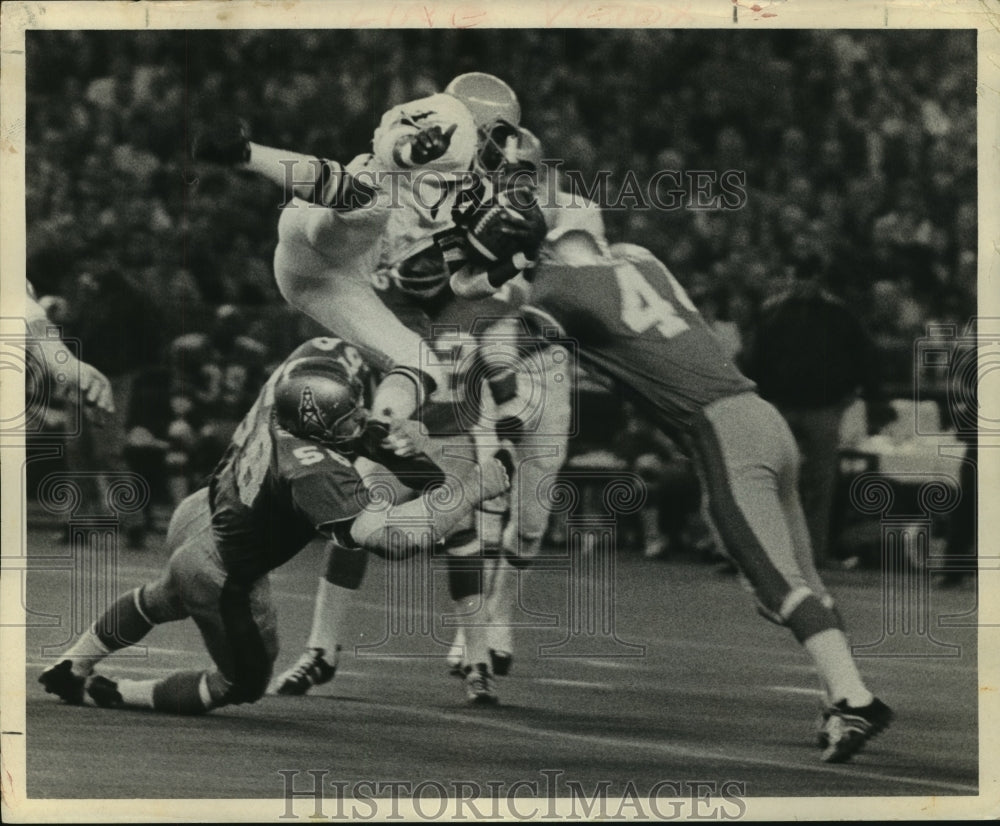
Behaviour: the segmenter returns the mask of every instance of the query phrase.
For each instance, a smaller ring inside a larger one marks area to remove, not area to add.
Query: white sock
[[[332,665],[335,661],[337,648],[343,636],[345,619],[355,591],[330,583],[324,577],[320,577],[315,603],[311,631],[307,644],[307,648],[320,648],[326,653],[325,659]]]
[[[484,623],[483,595],[473,595],[455,603],[458,612],[461,616],[462,629],[464,633],[465,649],[464,665],[472,665],[483,663],[489,665],[490,661],[489,653],[488,628]]]
[[[524,575],[508,563],[506,557],[496,560],[495,572],[486,595],[487,614],[490,624],[488,637],[490,641],[490,647],[499,652],[513,653],[513,624],[519,589],[519,575]]]
[[[122,679],[117,681],[117,687],[125,705],[138,707],[153,708],[153,691],[159,680],[153,679],[145,680]]]
[[[464,627],[459,626],[456,631],[452,645],[447,656],[447,662],[449,666],[462,665],[465,659],[465,631]]]
[[[868,705],[874,698],[865,685],[854,661],[845,635],[839,629],[828,629],[812,636],[804,642],[804,646],[813,659],[827,688],[831,704],[846,698],[849,705],[856,708]]]
[[[72,661],[72,671],[79,676],[88,677],[92,672],[95,665],[109,655],[111,651],[101,641],[92,627],[87,629],[67,651],[63,657]]]

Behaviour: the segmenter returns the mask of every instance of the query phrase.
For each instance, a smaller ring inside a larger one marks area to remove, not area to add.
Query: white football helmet
[[[470,72],[458,76],[449,83],[444,91],[462,101],[469,108],[478,128],[487,130],[501,121],[513,127],[519,126],[521,113],[520,105],[516,95],[509,85],[496,76],[481,72]]]

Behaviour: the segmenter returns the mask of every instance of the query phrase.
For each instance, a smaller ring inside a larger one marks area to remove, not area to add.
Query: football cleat
[[[825,719],[818,738],[821,744],[825,743],[822,760],[829,763],[847,762],[855,754],[871,739],[887,728],[895,717],[892,710],[876,697],[868,705],[858,708],[849,707],[846,700],[842,700],[829,708],[824,714]]]
[[[118,689],[118,685],[115,681],[100,675],[95,675],[88,680],[86,686],[87,693],[96,705],[103,708],[120,708],[124,703],[122,696]]]
[[[278,677],[277,687],[275,693],[281,695],[304,695],[314,686],[325,684],[334,678],[341,648],[338,644],[335,651],[333,663],[328,662],[325,658],[325,650],[317,648],[311,648],[305,652],[294,666]]]
[[[65,659],[43,671],[38,680],[48,693],[56,695],[66,703],[78,705],[84,703],[84,696],[85,678],[73,673],[71,660]]]
[[[483,662],[476,665],[468,667],[465,679],[467,701],[472,705],[483,706],[494,706],[498,704],[499,700],[494,687],[494,678],[488,666]]]

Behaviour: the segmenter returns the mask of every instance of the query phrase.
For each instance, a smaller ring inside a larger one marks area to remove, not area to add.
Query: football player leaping
[[[374,134],[371,152],[359,155],[346,164],[251,142],[247,125],[237,118],[222,118],[196,140],[193,152],[196,159],[241,167],[259,173],[284,188],[291,197],[281,211],[274,265],[276,281],[286,300],[333,332],[388,355],[398,367],[381,384],[372,409],[376,414],[404,418],[418,408],[433,388],[447,380],[433,353],[380,302],[374,299],[372,281],[378,271],[401,282],[422,280],[422,273],[407,271],[406,261],[418,268],[426,258],[441,259],[457,269],[469,259],[467,227],[456,227],[453,214],[456,197],[467,187],[480,153],[480,131],[470,107],[491,108],[487,95],[514,95],[504,83],[493,76],[476,73],[472,86],[456,77],[448,91],[389,109]],[[508,261],[495,261],[489,279],[495,288],[503,277],[513,277]],[[487,213],[476,204],[465,210],[466,225],[477,222]],[[501,232],[522,231],[521,223],[504,223]],[[421,292],[434,287],[420,284]],[[508,210],[500,218],[512,219]]]
[[[275,612],[267,576],[319,534],[328,538],[346,554],[363,555],[369,551],[390,556],[426,551],[435,540],[447,534],[481,499],[499,495],[509,483],[502,463],[448,459],[436,445],[420,435],[414,422],[401,422],[392,437],[406,456],[422,452],[444,470],[456,498],[445,510],[434,506],[433,490],[387,509],[381,501],[371,509],[362,473],[384,476],[373,463],[355,462],[357,443],[367,413],[361,405],[363,374],[370,368],[362,352],[341,340],[321,338],[303,344],[274,372],[238,429],[208,485],[183,501],[173,516],[166,538],[171,557],[163,576],[120,597],[39,680],[47,691],[72,704],[84,703],[85,694],[101,707],[145,707],[165,712],[197,715],[228,704],[252,703],[264,694],[278,649]],[[116,679],[93,673],[96,665],[114,652],[141,641],[155,625],[191,617],[196,622],[215,665],[212,669],[176,672],[162,679]],[[410,519],[410,527],[401,528],[399,517]]]

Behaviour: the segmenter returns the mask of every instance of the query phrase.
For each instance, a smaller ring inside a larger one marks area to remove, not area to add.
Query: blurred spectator
[[[268,182],[238,174],[201,172],[195,177],[186,156],[190,128],[221,109],[243,113],[261,143],[298,146],[323,157],[348,158],[367,149],[379,116],[389,105],[440,88],[458,72],[479,69],[503,76],[521,96],[524,123],[588,182],[605,169],[619,185],[629,170],[646,180],[658,170],[739,172],[745,176],[746,202],[734,210],[607,209],[609,236],[647,246],[665,260],[685,287],[700,273],[717,330],[735,350],[762,296],[775,295],[792,269],[817,261],[875,337],[888,378],[901,398],[911,394],[913,341],[930,319],[962,323],[976,311],[977,229],[976,35],[971,31],[645,31],[608,29],[451,31],[403,30],[280,31],[37,31],[26,41],[27,272],[40,292],[68,297],[70,322],[92,315],[76,306],[75,273],[124,272],[151,306],[133,306],[121,332],[89,331],[84,354],[100,370],[124,359],[115,392],[127,406],[125,384],[139,367],[158,364],[154,347],[129,345],[135,323],[170,338],[199,329],[221,303],[264,308],[255,339],[285,350],[303,317],[293,317],[275,292],[271,268],[278,205]],[[175,397],[174,428],[178,439],[199,439],[204,411],[193,393]]]
[[[380,112],[396,101],[438,88],[459,71],[484,68],[503,76],[521,93],[525,123],[586,178],[603,169],[618,183],[630,168],[642,177],[661,169],[743,171],[749,196],[744,207],[710,221],[690,210],[610,211],[607,226],[662,254],[681,280],[747,249],[766,272],[775,273],[794,255],[815,254],[835,266],[864,317],[871,280],[913,281],[913,300],[924,314],[945,304],[974,313],[976,142],[975,36],[973,32],[731,32],[602,30],[481,32],[361,31],[273,31],[135,32],[38,32],[27,46],[28,275],[43,292],[69,295],[65,273],[91,266],[132,266],[191,271],[201,301],[259,304],[278,300],[269,276],[277,204],[265,183],[236,175],[187,175],[185,129],[214,111],[233,108],[250,118],[256,137],[274,145],[293,143],[323,156],[349,157],[366,149]],[[751,275],[731,265],[725,273],[738,291]],[[319,78],[314,68],[335,53],[337,63]],[[767,88],[739,81],[748,76],[768,77]],[[187,94],[186,77],[198,77],[198,96]],[[671,257],[671,246],[690,239],[693,246]],[[670,77],[670,83],[646,83],[648,77]]]
[[[860,389],[869,403],[878,402],[881,391],[874,343],[854,312],[821,286],[817,268],[800,270],[801,278],[786,291],[765,302],[743,360],[746,374],[757,382],[761,396],[776,405],[788,422],[802,454],[799,487],[817,567],[828,567],[831,511],[839,466],[840,433],[843,415]]]
[[[69,318],[69,303],[61,296],[44,296],[37,300],[32,286],[29,281],[26,286],[26,323],[32,346],[28,351],[39,354],[44,373],[40,375],[31,370],[25,372],[26,399],[44,398],[44,421],[40,423],[41,429],[57,433],[64,429],[67,417],[67,406],[81,404],[97,425],[103,425],[114,412],[114,404],[109,379],[86,362],[80,362],[51,329],[61,330]],[[45,389],[34,385],[45,382]],[[30,417],[33,411],[26,410],[26,415]]]
[[[717,285],[714,289],[703,285],[689,293],[707,323],[722,343],[728,357],[735,361],[743,346],[743,334],[731,311],[731,306],[739,302],[734,298],[728,281],[718,277],[724,270],[720,267],[713,269],[713,282]]]
[[[80,341],[81,356],[103,371],[110,381],[114,410],[101,429],[85,428],[78,437],[68,440],[66,448],[66,460],[69,471],[89,473],[92,485],[81,485],[87,496],[81,507],[81,513],[107,513],[108,475],[129,470],[124,455],[126,443],[126,426],[133,379],[139,370],[158,361],[161,352],[158,311],[135,285],[118,270],[108,269],[81,273],[76,280],[74,293],[69,301],[70,321],[66,328]],[[137,546],[141,539],[141,515],[131,514],[121,518],[129,545]]]
[[[698,522],[699,518],[700,489],[696,475],[690,462],[669,438],[647,423],[630,405],[625,405],[625,427],[617,436],[614,446],[615,452],[625,461],[628,468],[642,479],[646,486],[646,501],[639,514],[640,542],[646,558],[657,559],[691,550],[702,537]]]
[[[195,480],[209,473],[222,455],[240,421],[252,404],[264,380],[268,356],[266,346],[247,335],[248,323],[242,311],[230,304],[217,308],[210,332],[189,334],[177,338],[170,346],[172,389],[170,405],[175,417],[169,429],[170,438],[188,446],[188,471]]]
[[[156,527],[151,504],[168,503],[174,507],[181,502],[173,496],[169,458],[171,444],[168,433],[171,417],[169,402],[170,376],[167,367],[155,366],[140,371],[133,380],[130,396],[124,457],[129,469],[144,478],[149,486],[151,501],[142,514],[143,518],[133,526],[130,538],[132,548],[144,547],[146,533]]]

